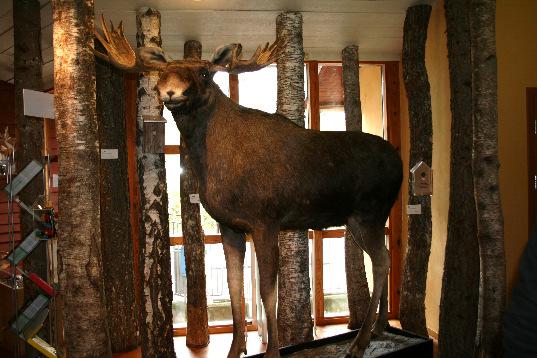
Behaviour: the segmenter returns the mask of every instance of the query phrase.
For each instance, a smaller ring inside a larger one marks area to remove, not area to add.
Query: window
[[[317,324],[345,322],[348,315],[344,256],[344,226],[320,231],[310,231],[310,274],[314,314]],[[170,113],[165,109],[166,127],[166,169],[170,179],[168,183],[172,266],[174,327],[186,327],[186,278],[181,226],[179,181],[175,179],[180,170],[178,149],[174,149],[180,142],[180,136]],[[346,130],[343,103],[342,70],[340,63],[319,63],[312,60],[305,69],[306,112],[305,117],[307,127],[313,130]],[[202,225],[205,235],[205,257],[209,324],[231,332],[231,316],[224,255],[216,222],[201,208]],[[386,76],[387,70],[398,81],[397,64],[360,64],[360,84],[363,131],[388,138],[390,133],[389,118],[396,115],[387,113]],[[215,81],[227,96],[232,95],[234,100],[247,107],[259,109],[271,113],[276,112],[277,82],[277,66],[269,66],[259,71],[235,76],[217,72]],[[255,253],[254,247],[248,241],[245,262],[245,313],[250,326],[255,328],[259,300],[256,290]],[[392,317],[398,304],[395,279],[398,275],[398,254],[392,251],[392,274],[389,287],[390,310]],[[396,220],[388,220],[386,228],[386,239],[389,246],[393,246],[400,230],[397,209],[393,216]],[[369,286],[372,290],[372,273],[369,257],[364,255]],[[393,88],[398,88],[398,82],[391,82]],[[319,103],[315,109],[311,103]],[[175,333],[184,333],[183,329]]]
[[[344,256],[344,227],[336,227],[314,232],[310,235],[314,242],[314,254],[312,258],[314,270],[314,286],[318,296],[315,300],[315,315],[316,323],[321,325],[330,323],[345,322],[349,313],[347,299],[347,294]],[[322,63],[311,61],[308,69],[309,79],[311,84],[308,96],[310,103],[318,103],[318,109],[310,105],[307,122],[310,129],[325,131],[346,131],[342,69],[341,63]],[[362,131],[389,139],[386,90],[386,64],[360,64],[360,95],[362,114]],[[397,292],[392,288],[397,286],[398,259],[399,255],[392,249],[392,273],[389,282],[389,303],[391,317],[395,315],[398,305]],[[392,221],[388,220],[386,228],[386,243],[390,249],[398,245],[393,245],[396,233],[400,231],[400,227],[395,226],[398,220]],[[364,255],[364,261],[370,292],[372,289],[372,265],[368,255]],[[396,64],[389,64],[390,75],[394,73],[393,69]],[[394,217],[400,216],[400,209],[394,212]],[[391,82],[394,86],[399,84]]]

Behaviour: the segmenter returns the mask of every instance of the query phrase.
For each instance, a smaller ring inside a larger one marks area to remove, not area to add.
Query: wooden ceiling
[[[204,57],[208,58],[213,50],[220,45],[233,42],[239,42],[243,44],[245,55],[249,55],[258,44],[275,40],[275,19],[280,12],[293,10],[303,12],[303,34],[306,59],[327,60],[339,60],[341,51],[346,45],[355,44],[360,45],[360,60],[399,60],[402,46],[402,31],[406,8],[411,5],[434,2],[434,0],[340,0],[336,1],[312,0],[134,0],[95,0],[95,11],[97,16],[102,15],[116,23],[123,20],[127,37],[134,45],[136,31],[135,18],[137,9],[144,6],[158,8],[162,15],[162,26],[163,48],[174,58],[181,58],[184,41],[191,39],[199,40],[204,45]],[[12,0],[0,0],[0,80],[11,81],[13,76],[13,39]],[[45,86],[50,86],[52,78],[52,12],[50,0],[39,0],[41,4],[42,45]]]

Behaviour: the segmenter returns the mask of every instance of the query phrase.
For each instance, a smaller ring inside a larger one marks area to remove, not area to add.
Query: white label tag
[[[36,91],[27,89],[23,89],[24,115],[29,116],[47,118],[54,119],[55,117],[54,98],[53,94]]]
[[[101,149],[101,159],[107,160],[112,159],[118,159],[118,149]]]
[[[59,183],[59,178],[58,174],[53,174],[52,177],[52,187],[57,188]]]
[[[416,204],[418,205],[407,205],[407,215],[420,215],[421,213],[421,204]]]
[[[199,194],[195,193],[197,194],[191,194],[189,195],[190,203],[195,204],[199,204],[200,202]]]

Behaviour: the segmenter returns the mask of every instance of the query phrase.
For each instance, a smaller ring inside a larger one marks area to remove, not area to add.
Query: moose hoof
[[[346,353],[345,358],[363,358],[365,351],[364,349],[360,349],[354,352],[350,351]]]
[[[242,354],[246,355],[247,354],[247,350],[245,346],[240,348],[232,346],[227,356],[227,358],[240,358]]]

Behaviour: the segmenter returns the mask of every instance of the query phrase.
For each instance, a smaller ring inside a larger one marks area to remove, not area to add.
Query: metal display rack
[[[50,277],[42,278],[32,272],[25,271],[21,266],[28,255],[40,244],[47,244],[47,267],[54,267],[55,258],[53,244],[56,235],[54,211],[48,200],[48,190],[45,188],[44,203],[34,203],[30,206],[18,199],[18,195],[38,174],[43,174],[44,179],[48,178],[49,163],[44,166],[34,160],[30,163],[14,177],[14,149],[6,129],[5,137],[0,139],[0,175],[5,175],[7,183],[4,189],[8,197],[8,233],[10,245],[10,253],[6,259],[10,266],[7,270],[2,268],[3,272],[9,274],[9,280],[3,280],[2,284],[10,286],[12,290],[15,314],[10,327],[19,337],[37,350],[44,356],[48,358],[57,358],[56,350],[39,335],[43,328],[46,319],[49,318],[49,337],[53,337],[51,330],[51,321],[54,321],[54,298],[57,292],[50,283]],[[36,228],[15,247],[15,240],[14,202],[32,216]],[[21,309],[18,304],[17,290],[21,290],[24,278],[38,286],[41,292]],[[16,340],[16,357],[20,357],[20,342]]]

